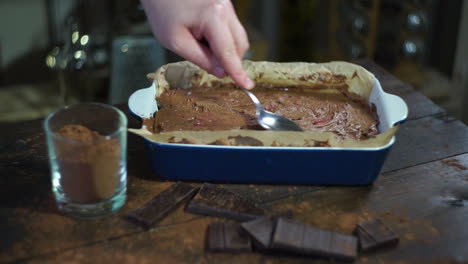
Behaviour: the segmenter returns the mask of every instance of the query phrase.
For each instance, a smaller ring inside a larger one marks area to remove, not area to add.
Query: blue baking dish
[[[365,148],[309,147],[260,147],[197,145],[153,142],[145,138],[145,143],[155,174],[163,179],[179,181],[225,182],[242,183],[299,184],[340,185],[364,185],[372,183],[377,177],[391,148],[395,141],[395,135],[387,144],[381,147]],[[401,98],[384,92],[379,82],[376,79],[368,102],[376,105],[378,115],[380,119],[379,131],[383,132],[406,119],[408,112],[407,106]],[[136,91],[129,99],[129,108],[133,114],[148,119],[157,109],[155,98],[156,93],[155,82],[151,87]]]

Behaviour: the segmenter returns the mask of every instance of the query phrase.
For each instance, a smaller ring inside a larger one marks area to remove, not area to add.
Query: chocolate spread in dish
[[[324,87],[305,88],[301,87],[256,87],[252,91],[259,99],[265,109],[274,113],[290,118],[305,130],[324,132],[333,132],[341,138],[353,138],[359,140],[365,139],[378,134],[377,122],[371,109],[363,100],[346,93],[347,88],[342,85],[333,89],[323,89]],[[174,89],[165,91],[158,99],[160,109],[154,118],[144,120],[147,129],[154,133],[174,131],[227,130],[248,129],[263,130],[256,122],[255,108],[249,97],[236,87],[218,86],[209,87],[201,86],[190,89]]]

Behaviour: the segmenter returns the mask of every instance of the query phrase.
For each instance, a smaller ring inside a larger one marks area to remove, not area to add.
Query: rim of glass
[[[127,118],[123,112],[117,108],[111,105],[100,103],[90,102],[92,103],[79,103],[65,106],[61,107],[49,114],[43,122],[43,126],[46,133],[51,135],[55,138],[66,141],[77,143],[81,143],[83,141],[72,139],[58,135],[50,129],[50,121],[54,116],[63,111],[69,109],[83,106],[88,105],[92,105],[106,108],[110,109],[118,114],[122,121],[122,126],[117,129],[111,133],[107,135],[103,135],[106,139],[111,138],[123,131],[127,129]]]

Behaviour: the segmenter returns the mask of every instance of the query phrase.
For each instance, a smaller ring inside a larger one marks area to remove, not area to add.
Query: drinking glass
[[[43,123],[47,142],[51,173],[52,189],[60,212],[76,217],[83,218],[95,217],[109,214],[118,210],[124,205],[126,198],[126,189],[127,175],[126,162],[127,118],[122,112],[113,106],[97,103],[82,103],[61,108],[48,116]]]

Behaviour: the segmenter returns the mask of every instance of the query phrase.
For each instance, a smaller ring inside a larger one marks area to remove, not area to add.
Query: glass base
[[[77,218],[94,218],[111,214],[117,211],[125,204],[126,198],[126,188],[122,188],[122,190],[110,198],[100,202],[91,204],[87,203],[77,203],[57,200],[57,203],[59,211],[69,216]]]

